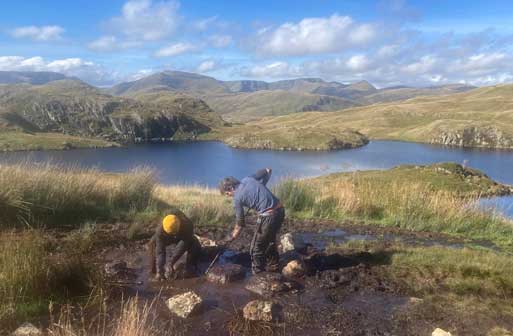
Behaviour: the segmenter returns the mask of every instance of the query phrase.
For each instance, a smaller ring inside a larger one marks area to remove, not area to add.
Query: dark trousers
[[[277,249],[276,238],[277,234],[278,234],[285,217],[285,210],[281,208],[273,211],[272,215],[266,216],[259,216],[257,222],[257,227],[250,247],[250,251],[252,263],[252,269],[253,273],[258,273],[266,270],[265,269],[266,265],[277,268],[279,260],[279,254]]]

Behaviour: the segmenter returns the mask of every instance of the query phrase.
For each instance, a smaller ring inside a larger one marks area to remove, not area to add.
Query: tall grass
[[[233,223],[234,215],[230,199],[220,195],[217,190],[199,186],[160,186],[156,188],[155,197],[162,202],[178,208],[182,211],[198,226],[221,226],[228,225]]]
[[[366,181],[361,183],[344,180],[327,183],[320,183],[313,181],[299,181],[289,180],[275,187],[275,192],[292,214],[301,217],[319,217],[335,219],[352,218],[359,218],[374,221],[383,225],[401,227],[409,230],[438,232],[461,235],[468,238],[479,239],[488,239],[507,247],[513,248],[513,223],[495,214],[478,209],[477,198],[469,197],[463,197],[447,191],[435,191],[424,184],[409,184],[393,183],[379,187],[372,183]]]
[[[79,309],[79,314],[76,313],[72,306],[66,305],[61,308],[56,321],[51,318],[51,324],[48,330],[48,335],[61,336],[146,336],[169,335],[177,335],[181,334],[177,329],[172,327],[171,322],[163,323],[157,320],[157,316],[155,312],[157,298],[150,302],[141,301],[137,296],[126,300],[122,300],[119,309],[111,309],[105,304],[97,313],[95,318],[88,318],[83,310]]]
[[[63,167],[47,164],[40,165],[27,163],[14,165],[0,165],[0,225],[4,226],[25,224],[49,226],[58,225],[73,225],[88,220],[107,219],[121,215],[128,210],[140,210],[148,207],[156,184],[153,173],[150,169],[140,168],[125,174],[107,176],[94,169],[83,169],[75,167]]]
[[[5,233],[0,236],[0,323],[13,321],[42,313],[47,309],[50,300],[59,301],[88,294],[92,287],[93,277],[91,270],[76,256],[63,254],[58,257],[50,257],[48,249],[49,245],[41,233],[34,231],[27,231],[23,233]]]

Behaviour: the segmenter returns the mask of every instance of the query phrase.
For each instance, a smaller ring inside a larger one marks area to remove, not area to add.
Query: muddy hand
[[[165,275],[161,273],[157,273],[155,277],[155,281],[162,281],[166,280],[166,276]]]

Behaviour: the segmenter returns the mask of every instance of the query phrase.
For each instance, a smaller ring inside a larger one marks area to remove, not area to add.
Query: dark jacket
[[[182,212],[175,212],[174,214],[179,217],[181,224],[178,233],[173,235],[166,233],[163,229],[161,224],[158,225],[152,240],[154,240],[156,255],[157,271],[164,274],[166,261],[166,247],[172,244],[176,244],[176,248],[174,250],[169,262],[170,265],[174,265],[185,252],[189,250],[195,241],[194,230],[193,224]]]
[[[279,205],[280,201],[272,193],[266,186],[267,183],[270,178],[270,175],[266,169],[261,169],[255,173],[255,174],[242,179],[240,183],[235,190],[233,200],[233,204],[235,211],[238,226],[244,226],[245,223],[244,218],[244,207],[245,207],[255,210],[260,214],[262,214],[268,210],[272,209]]]

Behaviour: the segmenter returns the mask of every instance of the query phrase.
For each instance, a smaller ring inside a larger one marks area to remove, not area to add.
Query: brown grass
[[[26,163],[14,165],[0,165],[0,222],[3,227],[24,224],[34,226],[47,226],[77,224],[87,220],[108,219],[118,216],[129,210],[142,210],[149,206],[156,183],[153,172],[146,168],[138,168],[126,174],[112,175],[107,175],[94,169],[83,169],[75,167],[64,167],[47,164],[42,165]]]

